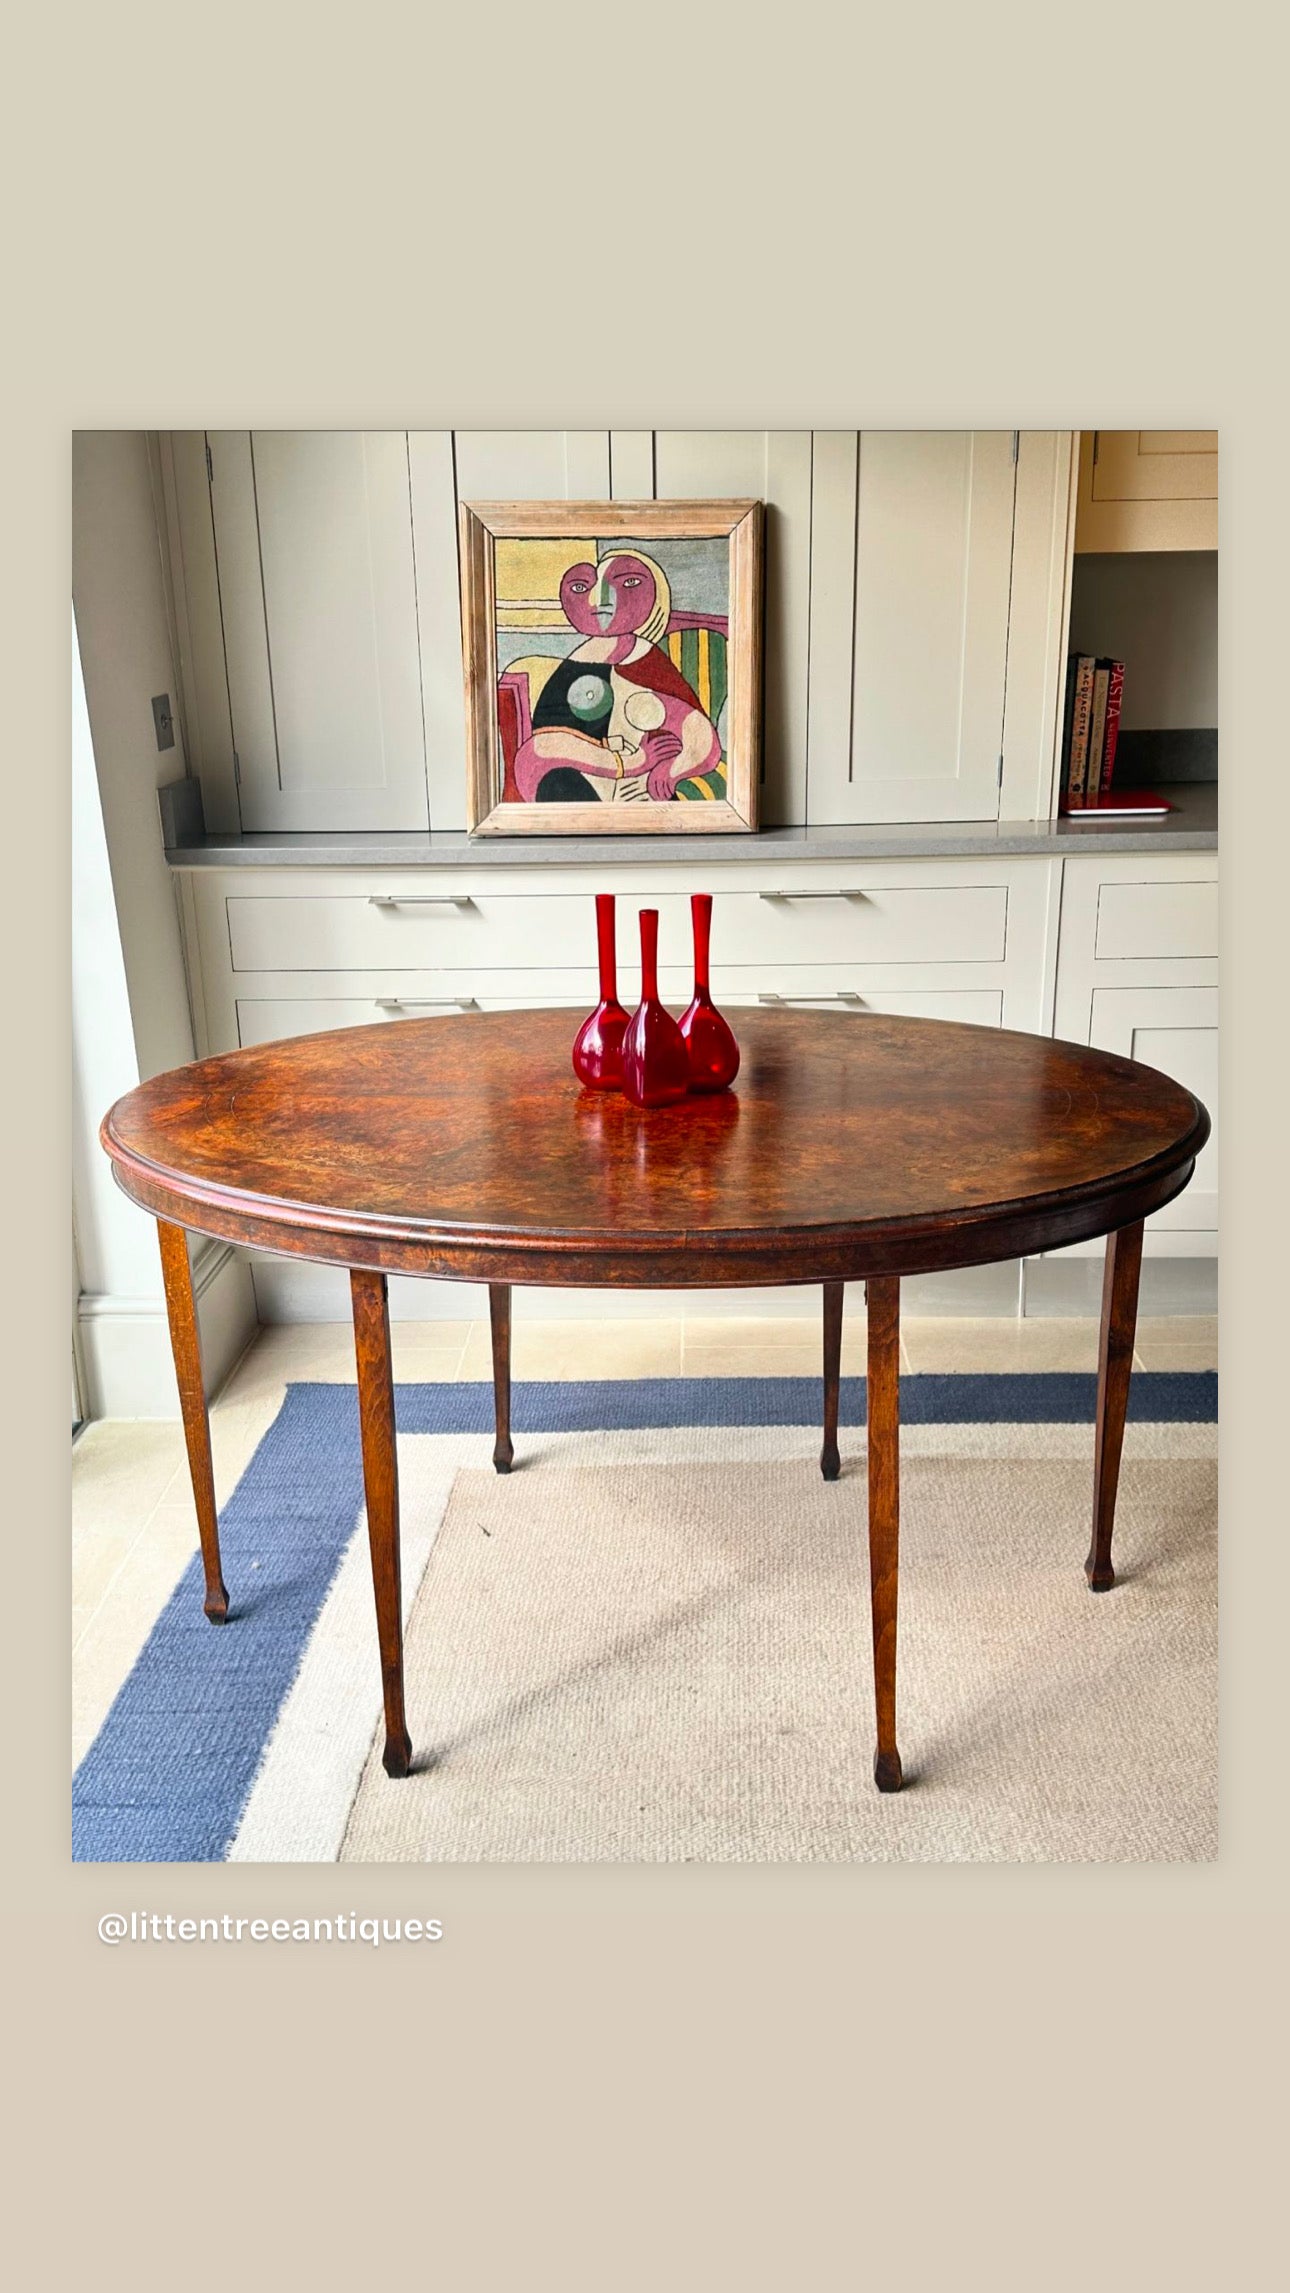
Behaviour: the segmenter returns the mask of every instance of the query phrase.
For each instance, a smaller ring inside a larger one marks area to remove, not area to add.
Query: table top
[[[257,1045],[154,1077],[115,1104],[100,1132],[123,1190],[160,1218],[252,1247],[343,1264],[474,1280],[680,1287],[815,1281],[988,1262],[1101,1234],[1149,1213],[1182,1190],[1210,1127],[1205,1109],[1181,1086],[1135,1061],[1048,1038],[921,1018],[767,1009],[733,1011],[743,1061],[734,1091],[651,1110],[579,1090],[569,1059],[580,1014],[567,1009],[469,1014],[391,1022]]]

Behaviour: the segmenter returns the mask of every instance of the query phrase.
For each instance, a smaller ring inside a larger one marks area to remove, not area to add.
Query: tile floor
[[[74,1445],[72,1553],[73,1765],[88,1747],[155,1619],[196,1546],[196,1528],[179,1421],[106,1420],[89,1425]],[[816,1319],[516,1320],[512,1370],[516,1378],[820,1374],[820,1330]],[[262,1330],[211,1406],[212,1443],[218,1502],[224,1502],[276,1414],[288,1380],[353,1380],[352,1336],[345,1324],[275,1326]],[[907,1372],[1090,1370],[1096,1366],[1097,1326],[1093,1320],[909,1318],[902,1331],[902,1364]],[[488,1378],[492,1371],[487,1323],[456,1321],[393,1324],[394,1375],[403,1382]],[[1217,1367],[1217,1322],[1213,1316],[1139,1321],[1135,1361],[1143,1369],[1197,1370]],[[843,1372],[858,1375],[864,1367],[864,1310],[849,1306],[843,1344]]]

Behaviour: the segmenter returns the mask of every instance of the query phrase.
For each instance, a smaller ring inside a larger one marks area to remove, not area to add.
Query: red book
[[[1112,660],[1106,710],[1103,750],[1098,797],[1100,802],[1106,798],[1110,790],[1119,729],[1124,677],[1124,662]]]
[[[1080,809],[1078,816],[1081,822],[1095,823],[1099,818],[1163,817],[1174,809],[1173,803],[1153,789],[1110,791]]]
[[[1085,804],[1095,804],[1100,790],[1106,711],[1109,690],[1110,660],[1099,659],[1095,667],[1085,781]]]

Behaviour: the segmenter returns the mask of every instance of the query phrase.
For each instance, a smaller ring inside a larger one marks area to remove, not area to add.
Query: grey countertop
[[[549,859],[564,865],[648,864],[685,861],[818,860],[1048,855],[1097,850],[1117,854],[1213,851],[1217,849],[1217,783],[1174,783],[1159,789],[1176,807],[1165,819],[1126,821],[1111,815],[1095,821],[1086,816],[1047,821],[906,824],[872,827],[769,828],[751,835],[616,837],[471,837],[461,831],[386,833],[205,834],[190,841],[167,837],[166,858],[174,868],[316,868],[450,866],[524,867]]]

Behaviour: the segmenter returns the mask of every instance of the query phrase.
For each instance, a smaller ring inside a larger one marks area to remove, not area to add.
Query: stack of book
[[[1063,744],[1063,773],[1059,808],[1062,815],[1163,816],[1173,807],[1154,790],[1130,791],[1114,788],[1112,783],[1119,732],[1125,663],[1111,658],[1072,653],[1068,662]]]
[[[1071,654],[1068,664],[1063,754],[1064,764],[1060,809],[1065,812],[1093,807],[1111,790],[1120,719],[1124,674],[1124,662],[1081,654]]]

